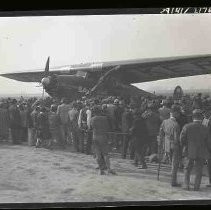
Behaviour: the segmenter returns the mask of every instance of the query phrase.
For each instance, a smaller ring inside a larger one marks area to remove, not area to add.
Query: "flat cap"
[[[200,109],[194,109],[192,113],[193,115],[200,114],[198,115],[203,114],[203,111]]]

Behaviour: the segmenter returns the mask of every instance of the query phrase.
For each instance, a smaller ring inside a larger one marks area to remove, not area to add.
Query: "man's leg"
[[[48,146],[46,146],[50,149],[54,148],[53,147],[54,142],[56,141],[57,144],[61,145],[61,141],[60,143],[61,139],[59,139],[58,132],[58,130],[54,129],[53,129],[49,132],[51,132],[51,137],[48,142]]]
[[[134,161],[134,165],[137,167],[139,164],[140,156],[138,151],[136,149],[134,153],[135,153]]]
[[[15,134],[16,144],[20,144],[21,142],[21,132],[22,134],[21,130],[22,132],[21,128],[16,128],[15,130]]]
[[[153,154],[157,154],[158,152],[158,147],[157,140],[157,136],[152,136],[151,150],[152,155]]]
[[[62,142],[66,143],[66,139],[65,130],[65,126],[63,123],[60,127],[61,133],[61,141],[59,142],[63,141]]]
[[[110,159],[108,154],[105,154],[103,155],[106,167],[107,170],[110,170]]]
[[[36,143],[36,145],[35,145],[37,148],[41,146],[41,140],[38,136]]]
[[[40,130],[37,131],[37,136],[36,147],[41,147],[42,143],[42,131]]]
[[[201,159],[196,159],[195,161],[196,173],[195,177],[194,190],[198,191],[200,187],[202,176],[203,167],[204,163],[204,159],[199,158]]]
[[[71,144],[72,142],[71,134],[71,130],[68,124],[68,123],[64,124],[63,123],[64,135],[64,140],[65,144]]]
[[[87,155],[91,154],[92,142],[92,133],[93,132],[89,131],[87,133],[87,138],[86,149],[86,153]]]
[[[142,169],[146,169],[147,167],[147,165],[145,159],[145,155],[147,147],[147,144],[143,145],[143,146],[141,150],[140,157],[140,162],[142,166]]]
[[[116,173],[112,168],[111,170],[110,163],[110,158],[108,153],[104,153],[103,156],[105,162],[106,168],[108,171],[108,173],[115,175],[116,175]]]
[[[99,171],[100,169],[100,174],[102,175],[106,174],[104,173],[105,165],[105,160],[102,153],[101,152],[100,147],[98,145],[94,145],[94,148],[96,159],[98,165]]]
[[[122,158],[125,159],[126,159],[128,147],[129,141],[129,137],[125,135],[123,136],[122,149]]]
[[[208,187],[211,187],[211,157],[209,160],[208,158],[207,165],[209,178],[209,183]]]
[[[26,140],[26,132],[25,127],[22,127],[20,130],[20,140],[21,142],[25,142]]]
[[[56,140],[63,149],[65,149],[66,143],[67,143],[64,138],[62,134],[62,130],[60,126],[59,128],[58,126],[56,136]]]
[[[143,149],[144,145],[143,147],[135,152],[135,161],[136,159],[135,166],[137,163],[137,167],[140,162],[141,166],[139,169],[146,169],[147,168],[146,163],[144,157],[144,147]]]
[[[16,144],[16,133],[14,128],[11,128],[11,132],[12,142],[14,144]]]
[[[53,143],[56,139],[56,135],[55,131],[50,131],[51,133],[51,137],[48,141],[47,147],[48,149],[52,149],[53,147]]]
[[[121,147],[122,137],[122,135],[118,134],[115,135],[116,141],[115,140],[116,144],[117,151],[120,151]],[[118,128],[116,131],[117,132],[119,132],[117,133],[121,132]]]
[[[36,133],[35,128],[32,128],[31,131],[31,146],[34,146],[36,141]]]
[[[130,158],[132,161],[135,157],[135,152],[134,143],[134,139],[131,139],[129,147],[130,154]]]
[[[27,141],[28,139],[28,128],[26,127],[24,127],[24,141]]]
[[[171,181],[171,185],[174,186],[179,186],[177,182],[177,173],[179,166],[179,150],[180,149],[176,148],[172,151],[172,168],[171,175],[172,173]]]
[[[79,139],[78,130],[77,129],[73,129],[72,134],[74,147],[77,152],[79,152]]]
[[[80,128],[78,132],[79,136],[79,151],[83,153],[84,153],[84,142],[85,134],[83,130],[81,129]]]
[[[149,155],[153,154],[152,151],[152,147],[153,141],[152,143],[153,137],[151,136],[149,136],[148,141],[147,155],[147,156],[151,156]]]
[[[194,162],[194,160],[192,159],[190,159],[186,157],[184,159],[184,189],[185,189],[189,190],[190,186],[190,175],[193,168]]]

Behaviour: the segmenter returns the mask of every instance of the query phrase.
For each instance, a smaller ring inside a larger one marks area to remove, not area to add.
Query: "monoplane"
[[[91,95],[100,93],[102,94],[117,95],[122,96],[137,95],[152,96],[153,94],[149,93],[134,86],[131,84],[138,83],[147,82],[165,79],[198,75],[207,74],[211,74],[211,55],[199,55],[195,56],[185,56],[161,58],[140,59],[105,62],[87,63],[83,64],[69,65],[57,68],[49,68],[50,58],[49,56],[44,70],[5,73],[0,75],[1,76],[23,82],[40,82],[46,92],[53,97],[62,98],[62,97],[75,98],[85,95]]]

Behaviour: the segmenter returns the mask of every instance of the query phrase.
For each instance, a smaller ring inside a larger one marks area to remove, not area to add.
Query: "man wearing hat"
[[[12,104],[9,108],[9,117],[11,133],[12,139],[12,143],[15,144],[19,144],[21,139],[20,140],[21,134],[21,121],[20,112],[17,104],[17,100],[15,99],[12,100]]]
[[[35,145],[37,139],[37,135],[38,125],[37,118],[40,111],[40,106],[36,106],[34,110],[32,111],[30,115],[32,120],[32,132],[31,136],[32,140],[31,144],[32,146]]]
[[[145,160],[145,156],[146,150],[148,146],[149,142],[149,135],[147,129],[147,127],[145,121],[141,115],[141,113],[137,111],[133,112],[133,120],[134,118],[132,125],[130,129],[131,135],[131,140],[133,144],[134,148],[135,157],[135,161],[134,165],[137,166],[140,164],[141,164],[140,170],[141,169],[146,169],[147,167]]]
[[[102,111],[100,107],[98,106],[94,106],[93,109],[93,113],[94,117],[91,118],[91,123],[90,121],[91,128],[93,132],[93,140],[94,152],[96,156],[97,161],[100,171],[99,171],[101,176],[105,174],[104,170],[107,169],[108,171],[108,173],[110,173],[114,174],[115,173],[112,169],[111,171],[110,167],[109,150],[108,137],[108,133],[110,130],[109,122],[108,121],[107,117],[102,115]]]
[[[62,133],[63,141],[66,142],[69,140],[70,136],[70,132],[68,124],[68,113],[71,108],[71,107],[68,103],[68,99],[64,98],[61,101],[62,104],[58,106],[57,111],[58,116],[60,117],[61,125],[61,129]]]
[[[157,137],[159,133],[159,130],[161,122],[160,119],[159,114],[157,110],[156,104],[152,102],[150,102],[149,101],[147,110],[142,114],[142,116],[145,120],[147,127],[147,131],[149,135],[149,141],[150,151],[150,155],[155,154],[157,154],[158,150],[157,145]]]
[[[180,109],[181,108],[175,105],[174,105],[171,107],[170,118],[168,119],[163,121],[160,128],[160,140],[159,144],[162,145],[163,145],[162,143],[164,142],[164,147],[165,155],[168,159],[169,157],[172,167],[172,169],[171,174],[172,172],[171,181],[171,186],[174,187],[180,186],[177,182],[177,173],[179,165],[179,158],[180,146],[179,137],[180,133],[180,129],[179,125],[176,120],[177,116],[178,117]]]
[[[168,101],[166,100],[162,100],[162,104],[161,102],[162,107],[158,110],[160,115],[160,119],[163,123],[163,120],[165,120],[169,118],[170,116],[170,109],[166,106],[168,105]]]
[[[80,135],[79,131],[78,120],[79,115],[78,106],[77,102],[73,102],[72,107],[73,107],[72,109],[68,111],[68,120],[70,131],[72,138],[74,147],[77,152],[79,152],[80,148],[79,147],[79,139]]]
[[[49,129],[51,134],[51,138],[48,145],[49,148],[52,149],[53,144],[56,140],[56,143],[64,149],[65,148],[64,143],[65,143],[63,138],[62,138],[61,123],[60,119],[57,113],[57,106],[54,104],[52,104],[50,110],[49,114],[48,115]]]
[[[129,106],[125,106],[124,111],[122,115],[122,121],[121,119],[122,125],[121,124],[122,131],[123,133],[129,133],[129,131],[132,126],[133,120],[133,116]],[[122,151],[122,158],[125,159],[127,155],[128,145],[129,147],[129,142],[130,138],[129,135],[124,134],[126,135],[123,136]]]
[[[114,113],[115,127],[115,131],[117,132],[121,132],[122,119],[122,115],[124,111],[124,109],[120,104],[120,103],[119,99],[115,99],[114,102],[115,107],[114,109]],[[115,138],[115,145],[116,149],[119,149],[121,141],[122,136],[118,135],[116,135]]]
[[[190,175],[194,165],[195,165],[196,170],[195,171],[195,176],[194,191],[198,191],[200,187],[202,177],[202,173],[203,167],[205,160],[209,158],[209,152],[211,147],[210,136],[208,128],[204,125],[202,123],[203,117],[202,110],[198,109],[193,110],[193,122],[190,123],[185,125],[182,130],[180,137],[181,145],[182,145],[185,159],[184,166],[185,173],[184,184],[184,189],[189,190],[190,188]]]
[[[110,99],[107,105],[107,113],[109,120],[110,126],[111,124],[111,129],[114,130],[115,130],[115,112],[116,104],[114,103],[118,103],[118,100],[114,100],[114,101],[111,99]]]
[[[48,115],[47,111],[45,107],[41,107],[40,110],[40,111],[37,117],[37,129],[38,127],[37,134],[37,138],[36,147],[39,147],[44,146],[45,141],[49,139],[50,137],[49,125],[48,120]]]
[[[205,108],[204,116],[204,120],[203,118],[202,124],[206,126],[208,128],[210,136],[211,134],[211,109],[209,105]],[[207,187],[211,187],[211,151],[209,152],[210,156],[209,154],[209,159],[207,161],[207,166],[209,178],[209,185],[208,183]]]

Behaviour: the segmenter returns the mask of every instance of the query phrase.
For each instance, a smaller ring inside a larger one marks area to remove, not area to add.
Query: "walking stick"
[[[157,180],[159,180],[160,171],[161,165],[161,157],[162,159],[161,154],[161,152],[162,148],[161,150],[162,145],[160,141],[160,137],[158,135],[157,139],[158,138],[159,145],[158,146],[158,162],[157,175]]]

